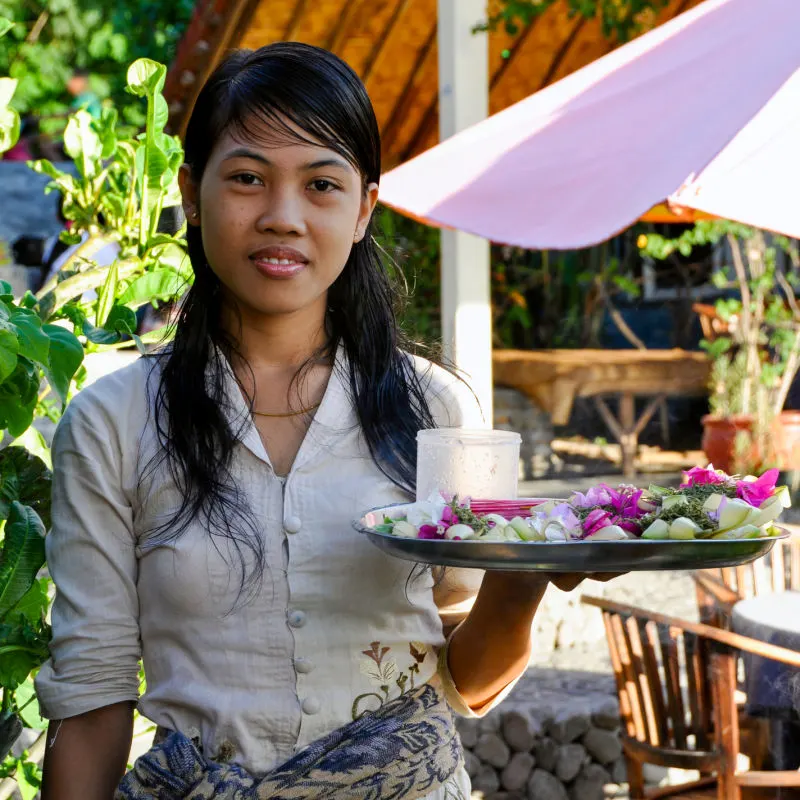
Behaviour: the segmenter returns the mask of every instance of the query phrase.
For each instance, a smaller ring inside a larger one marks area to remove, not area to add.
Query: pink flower
[[[454,511],[450,506],[446,506],[442,514],[441,522],[448,527],[458,523],[458,519]]]
[[[419,527],[418,539],[443,539],[445,531],[444,527],[440,525],[439,526],[431,524],[426,524]]]
[[[639,502],[643,494],[643,490],[632,487],[627,487],[620,492],[611,490],[612,500],[612,506],[619,516],[626,518],[637,518],[642,516],[648,512],[639,506]]]
[[[713,469],[713,465],[709,464],[708,468],[695,467],[687,471],[683,471],[684,483],[689,486],[697,485],[720,484],[727,482],[727,476]]]
[[[588,536],[609,525],[614,524],[610,513],[602,509],[595,509],[588,514],[583,523],[583,528],[584,536]]]
[[[618,518],[613,522],[625,531],[639,535],[642,531],[642,526],[632,520],[620,519]]]
[[[736,481],[737,498],[738,497],[754,507],[760,507],[764,501],[773,495],[779,474],[779,469],[770,469],[755,481]]]

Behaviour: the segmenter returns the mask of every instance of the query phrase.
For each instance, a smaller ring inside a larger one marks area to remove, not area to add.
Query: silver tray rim
[[[748,539],[725,539],[582,541],[559,543],[533,542],[488,542],[477,540],[456,541],[402,538],[376,531],[365,523],[368,514],[389,514],[408,507],[411,502],[369,509],[353,522],[354,529],[365,535],[373,545],[393,556],[405,560],[435,565],[490,570],[601,573],[616,572],[676,570],[682,571],[743,565],[766,555],[777,542],[790,537],[790,532],[776,525],[781,532],[773,536]]]

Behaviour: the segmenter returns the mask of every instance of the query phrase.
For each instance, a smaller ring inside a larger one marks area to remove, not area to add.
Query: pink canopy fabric
[[[571,249],[599,243],[630,225],[658,203],[669,202],[800,238],[800,0],[708,0],[700,5],[547,88],[460,133],[383,176],[379,195],[384,203],[434,225],[460,229],[497,242],[535,249]]]

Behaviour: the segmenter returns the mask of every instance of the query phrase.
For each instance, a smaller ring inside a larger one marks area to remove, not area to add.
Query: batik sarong
[[[443,786],[462,764],[462,751],[449,707],[433,686],[425,684],[315,741],[284,763],[262,776],[254,776],[237,765],[217,763],[204,757],[197,743],[177,731],[172,733],[137,760],[132,770],[124,777],[115,794],[115,800],[210,800],[214,798],[225,800],[384,800],[421,798]]]

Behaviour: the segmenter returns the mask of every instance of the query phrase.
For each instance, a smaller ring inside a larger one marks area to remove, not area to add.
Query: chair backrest
[[[631,609],[631,613],[622,613],[602,599],[584,597],[583,601],[601,609],[624,722],[626,751],[643,761],[709,773],[718,764],[719,756],[712,742],[713,717],[709,683],[707,679],[708,642],[693,633],[654,621],[645,610]]]
[[[746,599],[759,595],[770,593],[777,593],[789,590],[800,591],[800,536],[793,536],[787,539],[778,541],[767,555],[751,563],[737,567],[707,570],[703,570],[722,582],[742,599]]]

